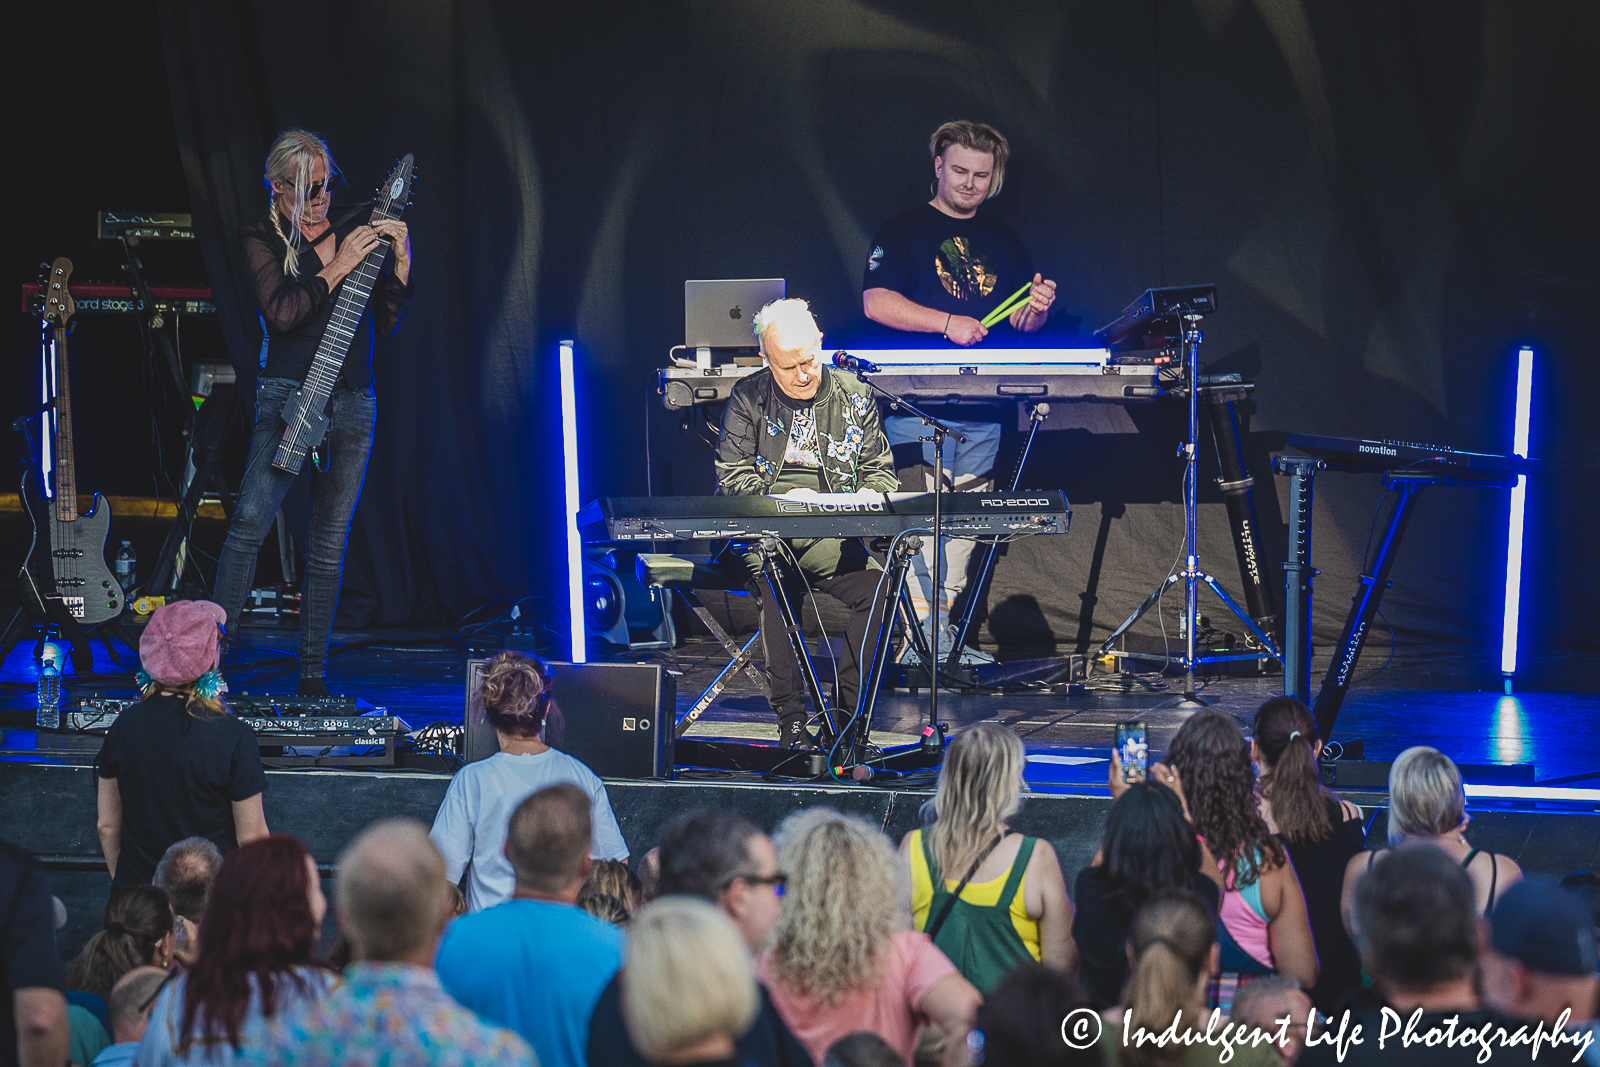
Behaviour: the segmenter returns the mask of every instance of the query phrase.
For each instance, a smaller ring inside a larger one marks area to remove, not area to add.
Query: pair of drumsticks
[[[1004,301],[996,309],[980,320],[982,326],[987,329],[991,327],[1014,312],[1030,298],[1031,282],[1024,285]]]

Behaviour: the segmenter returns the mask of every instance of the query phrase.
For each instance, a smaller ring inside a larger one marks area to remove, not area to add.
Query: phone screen
[[[1145,777],[1148,770],[1148,746],[1146,725],[1144,721],[1137,720],[1118,724],[1116,728],[1116,747],[1121,764],[1124,781],[1129,782]]]

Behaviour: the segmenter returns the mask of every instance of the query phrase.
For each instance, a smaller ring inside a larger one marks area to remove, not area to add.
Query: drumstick
[[[998,307],[980,321],[985,328],[989,328],[1016,310],[1024,300],[1030,297],[1031,282],[1023,286],[1009,297]]]

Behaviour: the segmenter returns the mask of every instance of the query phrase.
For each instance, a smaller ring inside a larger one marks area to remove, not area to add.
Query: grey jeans
[[[372,445],[377,404],[371,387],[360,393],[340,384],[329,397],[329,470],[313,473],[312,499],[306,536],[306,562],[301,601],[299,673],[303,677],[321,677],[325,670],[327,649],[340,589],[343,558],[351,521],[360,494]],[[280,415],[285,399],[301,384],[293,379],[261,378],[258,382],[256,416],[238,502],[222,552],[215,587],[216,600],[226,612],[228,637],[235,641],[244,604],[252,586],[258,553],[295,476],[271,466],[285,427]]]

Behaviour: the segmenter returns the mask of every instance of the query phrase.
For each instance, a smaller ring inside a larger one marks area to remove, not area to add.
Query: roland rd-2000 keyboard
[[[582,508],[577,523],[588,541],[679,540],[723,540],[771,536],[790,538],[891,536],[907,530],[934,527],[934,498],[932,494],[892,493],[866,497],[847,494],[817,494],[809,497],[737,496],[601,498]],[[1067,532],[1072,512],[1062,491],[1053,490],[1006,493],[945,493],[942,498],[942,529],[947,536],[1004,537]]]

